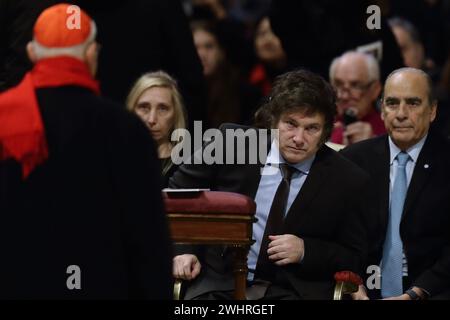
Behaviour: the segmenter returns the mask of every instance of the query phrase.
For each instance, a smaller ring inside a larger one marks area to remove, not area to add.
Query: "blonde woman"
[[[171,160],[171,152],[173,147],[181,138],[180,134],[176,132],[172,135],[175,129],[186,129],[186,113],[182,97],[179,91],[176,81],[166,73],[162,71],[157,71],[144,74],[136,82],[130,92],[127,99],[127,107],[130,111],[134,112],[144,121],[157,145],[158,155],[161,161],[163,181],[163,186],[166,187],[170,177],[176,169],[176,167]]]

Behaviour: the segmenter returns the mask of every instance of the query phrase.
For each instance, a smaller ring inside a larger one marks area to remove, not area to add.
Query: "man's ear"
[[[385,106],[384,101],[382,101],[381,108],[381,118],[384,122],[385,118]]]
[[[438,102],[437,101],[433,101],[432,105],[431,106],[431,112],[430,110],[431,114],[430,117],[431,119],[430,118],[431,121],[429,122],[433,122],[435,120],[437,113]]]
[[[85,60],[89,68],[92,75],[93,76],[95,76],[97,71],[98,61],[98,46],[99,46],[97,42],[91,42],[93,43],[89,44],[86,50],[85,55]]]
[[[28,57],[33,64],[37,62],[37,55],[36,55],[33,43],[31,41],[27,44],[26,48]]]

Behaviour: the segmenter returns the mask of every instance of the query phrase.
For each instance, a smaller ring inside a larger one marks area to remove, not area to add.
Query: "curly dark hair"
[[[287,111],[298,110],[306,115],[310,116],[318,113],[323,115],[325,119],[324,131],[322,141],[325,142],[330,138],[337,110],[336,107],[336,95],[334,90],[331,85],[320,76],[312,72],[301,69],[288,72],[277,77],[275,81],[268,101],[257,111],[256,118],[259,123],[265,122],[273,128],[278,124],[281,115]]]

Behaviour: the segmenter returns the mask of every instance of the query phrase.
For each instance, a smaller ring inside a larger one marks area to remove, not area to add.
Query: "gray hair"
[[[368,77],[368,81],[380,81],[380,70],[379,65],[377,59],[373,55],[366,53],[355,51],[348,51],[339,56],[334,58],[330,66],[329,71],[329,78],[331,83],[338,65],[342,59],[348,56],[356,56],[363,57],[367,68]]]

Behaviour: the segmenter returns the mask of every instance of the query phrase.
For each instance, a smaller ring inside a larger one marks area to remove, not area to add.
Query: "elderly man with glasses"
[[[379,66],[377,60],[371,55],[358,52],[350,51],[334,59],[331,64],[329,73],[330,81],[337,93],[337,100],[338,114],[334,129],[331,138],[331,142],[347,145],[355,143],[385,133],[385,129],[379,113],[376,108],[375,104],[381,90],[380,76]]]

